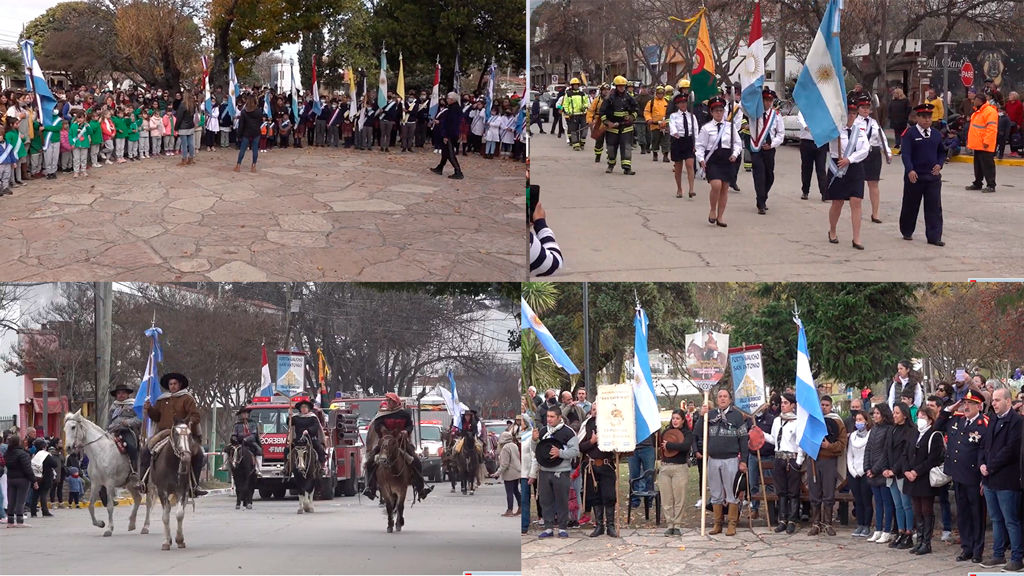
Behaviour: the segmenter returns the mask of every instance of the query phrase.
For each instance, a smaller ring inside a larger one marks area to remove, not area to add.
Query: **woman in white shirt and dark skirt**
[[[862,96],[857,101],[859,121],[868,141],[870,149],[867,157],[864,163],[865,179],[868,188],[871,206],[871,222],[876,223],[882,223],[879,217],[880,194],[878,184],[880,179],[883,151],[887,165],[891,163],[892,155],[887,138],[875,119],[870,116],[872,103],[870,97]]]
[[[707,102],[713,118],[701,128],[695,143],[695,153],[707,181],[711,184],[709,223],[724,227],[728,225],[722,221],[728,198],[728,185],[732,178],[734,164],[740,156],[742,149],[742,143],[734,123],[724,121],[725,99],[716,95]]]
[[[860,229],[862,210],[861,205],[864,194],[865,173],[863,163],[869,152],[869,147],[865,133],[861,131],[858,121],[858,109],[856,103],[849,103],[848,108],[847,128],[840,130],[840,139],[829,142],[830,158],[828,168],[830,181],[825,197],[832,203],[829,213],[830,229],[828,235],[829,243],[839,244],[836,228],[845,202],[850,201],[852,221],[852,247],[861,251],[865,248],[860,242]]]
[[[695,139],[700,130],[700,126],[694,114],[687,110],[689,94],[685,93],[680,93],[673,98],[673,103],[678,109],[669,116],[668,122],[669,134],[671,138],[670,154],[674,167],[675,180],[677,185],[677,198],[682,198],[682,170],[685,163],[689,188],[688,197],[691,198],[697,196],[694,190],[695,170],[694,162],[695,156]]]

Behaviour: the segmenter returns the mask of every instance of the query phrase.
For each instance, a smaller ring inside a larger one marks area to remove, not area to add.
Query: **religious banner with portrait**
[[[687,372],[691,380],[699,389],[708,390],[716,385],[724,375],[728,364],[729,335],[710,330],[685,335]]]
[[[598,446],[601,451],[610,452],[630,452],[634,450],[636,443],[636,422],[635,418],[633,385],[629,383],[624,384],[602,385],[597,388],[597,420]]]

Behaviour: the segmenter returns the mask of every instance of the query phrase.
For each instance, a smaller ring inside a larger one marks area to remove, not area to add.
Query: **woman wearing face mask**
[[[859,411],[854,414],[854,423],[855,429],[849,435],[846,457],[848,471],[847,478],[850,489],[853,496],[857,513],[857,527],[852,534],[853,537],[867,537],[871,535],[872,491],[866,475],[868,462],[866,455],[870,437],[872,433],[870,421],[866,412]]]
[[[911,496],[903,492],[903,486],[905,482],[904,473],[908,469],[907,456],[912,447],[916,444],[917,431],[910,417],[910,410],[905,403],[899,402],[892,409],[894,426],[887,448],[888,458],[888,468],[883,471],[883,477],[889,480],[888,484],[894,502],[899,536],[889,543],[889,548],[908,549],[913,546],[911,532],[913,520]]]
[[[887,445],[890,441],[893,428],[892,413],[887,404],[878,404],[871,411],[872,428],[864,454],[864,468],[874,504],[875,530],[867,540],[870,542],[887,543],[896,538],[895,505],[888,484],[893,481],[882,475],[889,466]]]
[[[931,487],[929,473],[931,469],[942,464],[944,459],[944,446],[942,432],[933,429],[935,415],[929,407],[923,406],[919,409],[916,424],[917,431],[916,442],[909,444],[905,458],[906,464],[904,474],[903,493],[911,497],[918,544],[911,549],[910,553],[920,555],[932,553],[931,541],[935,525],[934,504],[938,489]]]

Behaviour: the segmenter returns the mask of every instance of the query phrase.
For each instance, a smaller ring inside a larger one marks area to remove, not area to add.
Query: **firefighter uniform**
[[[562,98],[562,111],[567,120],[570,143],[574,150],[582,150],[585,144],[585,132],[586,128],[585,117],[589,104],[589,97],[579,89],[579,81],[574,78],[569,89]]]
[[[633,124],[638,114],[638,105],[636,100],[625,91],[626,81],[624,77],[619,76],[614,79],[615,88],[610,94],[602,106],[600,116],[603,123],[617,123],[614,127],[608,126],[606,132],[606,141],[608,145],[608,164],[607,173],[613,173],[617,155],[621,152],[621,161],[624,173],[628,175],[634,174],[631,167],[632,140],[634,128]]]
[[[607,94],[608,86],[605,84],[601,86],[601,90],[598,94],[592,101],[587,111],[586,118],[588,125],[594,126],[595,120],[600,122],[600,111]],[[595,163],[600,162],[601,156],[604,151],[605,135],[603,130],[595,141]]]
[[[658,151],[661,150],[664,162],[668,162],[669,139],[666,122],[668,103],[664,97],[664,88],[659,86],[656,90],[655,96],[644,106],[643,115],[650,134],[650,147],[655,163],[658,159]]]
[[[953,479],[957,511],[957,521],[962,551],[956,561],[964,561],[983,558],[986,522],[983,505],[984,500],[979,491],[982,478],[979,468],[979,452],[982,448],[982,439],[989,426],[989,418],[981,412],[972,420],[963,412],[953,413],[950,406],[940,410],[933,429],[947,433],[947,442],[944,469]],[[981,404],[983,399],[970,390],[963,401]]]

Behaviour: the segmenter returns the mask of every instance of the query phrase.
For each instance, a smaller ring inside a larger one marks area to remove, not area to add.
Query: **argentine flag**
[[[821,443],[826,435],[826,426],[819,399],[811,371],[805,331],[802,323],[798,318],[796,322],[799,328],[796,380],[795,388],[797,403],[797,435],[800,447],[813,459],[817,459]]]
[[[533,329],[536,336],[541,343],[545,350],[549,353],[556,365],[565,370],[570,374],[579,374],[580,372],[574,364],[541,321],[526,302],[525,299],[521,298],[521,314],[522,318],[521,325],[521,330]]]
[[[388,104],[387,93],[386,60],[386,51],[382,48],[380,56],[380,66],[379,83],[377,95],[377,103],[379,108],[383,108]]]
[[[634,381],[633,385],[636,420],[636,442],[639,443],[660,429],[660,414],[651,374],[648,353],[648,319],[642,308],[637,308],[634,324],[635,328],[634,361]]]
[[[449,411],[452,415],[456,428],[461,430],[463,413],[458,396],[456,383],[454,379],[453,373],[450,369],[448,372],[448,376],[450,384],[451,400],[451,407]]]
[[[24,40],[21,45],[26,75],[26,86],[35,92],[39,114],[39,119],[42,126],[53,126],[53,111],[57,104],[56,100],[48,86],[39,63],[35,58],[33,47],[35,43],[31,40]]]
[[[236,106],[236,102],[239,93],[237,77],[235,71],[233,59],[229,59],[229,67],[228,92],[226,106],[231,118],[234,119],[237,113]]]
[[[845,126],[847,112],[845,98],[846,94],[839,35],[842,0],[830,0],[823,19],[806,58],[794,89],[793,96],[817,145],[821,146],[839,137],[840,129]]]
[[[151,349],[146,368],[132,407],[140,419],[144,419],[143,408],[144,404],[147,400],[154,406],[160,395],[157,364],[162,363],[162,349],[159,342],[159,336],[163,331],[157,327],[152,327],[144,332],[152,340]]]

